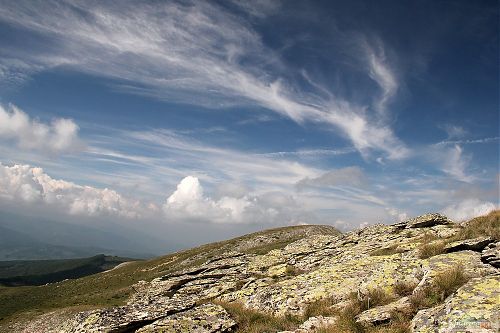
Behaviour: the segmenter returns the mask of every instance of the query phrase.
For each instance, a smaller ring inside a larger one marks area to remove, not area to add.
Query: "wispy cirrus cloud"
[[[313,91],[303,92],[299,83],[290,79],[290,68],[283,62],[279,54],[265,44],[249,22],[222,6],[204,2],[163,3],[131,2],[108,3],[52,1],[35,4],[27,1],[7,2],[0,10],[0,19],[12,25],[35,31],[46,39],[47,45],[30,54],[10,46],[8,52],[23,60],[30,68],[11,66],[9,70],[24,73],[62,66],[92,74],[125,81],[121,89],[162,99],[217,108],[237,104],[257,105],[278,113],[300,123],[309,122],[327,124],[352,141],[354,147],[366,157],[373,153],[382,153],[390,159],[400,159],[408,156],[409,150],[396,136],[388,123],[377,115],[368,111],[368,106],[347,100],[331,91],[325,98],[324,87],[312,87]],[[368,67],[366,75],[372,77],[383,90],[376,102],[375,109],[385,109],[398,88],[396,79],[385,56],[382,44],[378,42],[376,51],[369,51],[367,62]],[[260,16],[277,6],[243,5],[236,6],[252,15]],[[114,10],[117,5],[121,11]],[[3,66],[10,66],[4,61]]]

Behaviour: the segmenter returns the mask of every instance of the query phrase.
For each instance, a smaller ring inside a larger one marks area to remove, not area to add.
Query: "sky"
[[[375,223],[393,223],[425,212],[442,212],[458,222],[499,207],[499,6],[495,0],[351,1],[76,1],[0,0],[0,209],[7,212],[98,226],[118,225],[189,244],[282,225],[330,224],[344,231]]]

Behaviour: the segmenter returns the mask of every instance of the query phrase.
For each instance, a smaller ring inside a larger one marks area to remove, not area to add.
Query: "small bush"
[[[418,255],[420,259],[425,259],[437,255],[444,253],[445,243],[441,241],[435,241],[430,243],[422,245],[419,249]]]
[[[407,296],[411,295],[418,283],[414,281],[400,280],[398,280],[393,287],[396,294],[403,297],[403,296]]]

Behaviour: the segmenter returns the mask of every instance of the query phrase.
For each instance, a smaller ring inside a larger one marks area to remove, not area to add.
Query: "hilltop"
[[[131,263],[103,273],[44,286],[0,289],[0,314],[2,331],[9,332],[292,332],[451,332],[461,327],[480,329],[484,332],[496,332],[500,310],[498,286],[500,282],[500,211],[459,225],[438,214],[428,214],[392,225],[375,225],[343,234],[328,226],[296,226],[269,230],[172,254],[151,260]]]

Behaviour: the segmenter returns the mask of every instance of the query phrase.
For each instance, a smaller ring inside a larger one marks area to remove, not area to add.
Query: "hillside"
[[[0,313],[2,332],[258,332],[438,332],[450,332],[459,327],[481,328],[483,332],[495,332],[500,306],[498,289],[500,260],[500,212],[494,212],[459,226],[440,214],[428,214],[393,225],[376,225],[343,234],[328,226],[300,226],[269,230],[222,242],[210,244],[147,261],[131,263],[107,272],[44,286],[0,289]]]
[[[101,254],[91,257],[74,259],[52,260],[28,260],[0,261],[0,285],[9,286],[41,285],[61,281],[67,279],[74,279],[108,270],[113,268],[122,263],[136,260],[134,259],[118,257]]]

